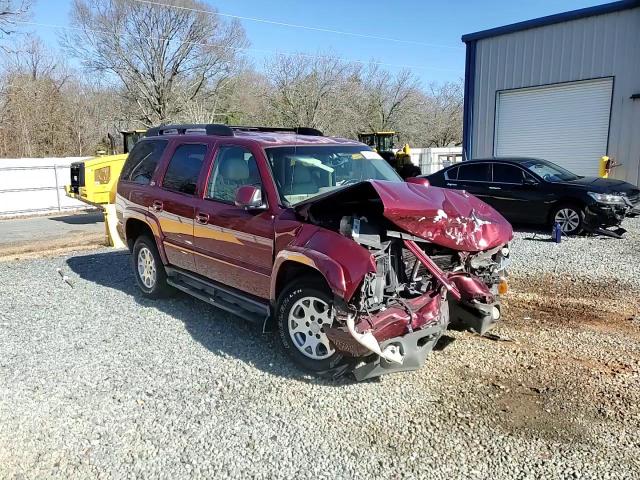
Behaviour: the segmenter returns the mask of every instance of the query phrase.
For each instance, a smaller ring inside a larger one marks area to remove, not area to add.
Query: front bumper
[[[427,357],[439,339],[447,325],[436,325],[401,336],[389,339],[379,344],[383,350],[391,346],[399,350],[403,356],[403,360],[402,364],[394,363],[377,356],[356,366],[353,371],[354,376],[358,382],[385,374],[415,370],[419,369],[425,362]]]
[[[468,301],[462,300],[460,301],[450,300],[449,303],[451,319],[451,323],[460,325],[482,335],[489,331],[501,319],[501,306],[499,300],[492,303],[482,303],[475,301]]]
[[[337,310],[336,315],[344,318],[342,323],[351,324],[351,328],[337,327],[328,329],[327,334],[337,351],[347,356],[353,357],[360,362],[353,369],[354,376],[358,381],[379,376],[384,374],[418,369],[423,365],[429,353],[447,327],[449,319],[448,303],[439,292],[430,292],[425,295],[408,300],[402,305],[393,306],[370,315],[359,315],[354,329],[353,320],[348,318],[349,312]]]
[[[624,205],[611,205],[596,203],[586,206],[584,224],[587,229],[594,228],[605,228],[619,226],[624,219],[633,209],[632,207]]]

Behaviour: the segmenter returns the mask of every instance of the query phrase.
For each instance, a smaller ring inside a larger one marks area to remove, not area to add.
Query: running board
[[[255,323],[261,324],[264,329],[271,312],[269,302],[261,301],[243,293],[229,288],[212,281],[173,267],[165,267],[167,274],[167,283],[182,291],[216,307]]]

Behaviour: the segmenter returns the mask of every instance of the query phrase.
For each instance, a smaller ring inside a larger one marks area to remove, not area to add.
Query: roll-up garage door
[[[613,78],[563,83],[549,86],[526,88],[499,92],[497,97],[494,154],[499,157],[510,156],[523,156],[547,159],[581,175],[597,175],[599,158],[606,154]]]

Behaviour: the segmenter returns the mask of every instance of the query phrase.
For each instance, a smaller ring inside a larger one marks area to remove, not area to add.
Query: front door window
[[[234,146],[222,146],[217,154],[213,170],[210,176],[206,192],[206,198],[227,203],[234,203],[236,192],[239,187],[249,185],[255,186],[261,189],[262,185],[255,158],[251,152],[242,147]]]

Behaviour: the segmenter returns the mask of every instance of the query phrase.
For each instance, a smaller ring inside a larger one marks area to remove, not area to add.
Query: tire
[[[559,222],[563,235],[579,235],[584,229],[584,220],[585,216],[584,209],[574,204],[566,203],[558,206],[552,211],[551,220],[551,225],[555,224],[555,222]]]
[[[333,298],[329,290],[322,281],[307,277],[300,280],[294,280],[285,287],[278,299],[275,312],[280,340],[285,351],[296,364],[303,369],[318,374],[340,373],[345,370],[349,362],[343,355],[335,351],[324,333],[324,329],[333,323],[333,312],[332,308]]]
[[[139,288],[146,297],[151,298],[160,298],[168,296],[173,292],[172,287],[166,283],[167,276],[156,246],[155,241],[147,236],[143,235],[137,238],[134,244],[132,255],[132,266],[135,278]]]

